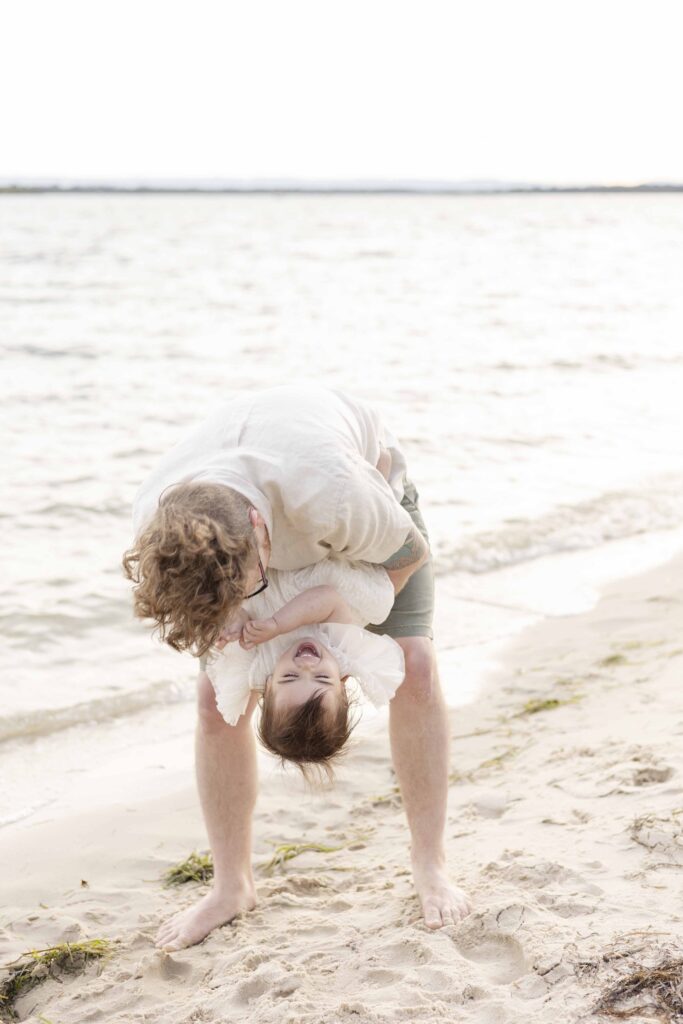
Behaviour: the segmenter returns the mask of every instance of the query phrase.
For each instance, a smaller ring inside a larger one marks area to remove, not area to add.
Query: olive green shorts
[[[365,626],[368,631],[380,634],[386,634],[394,638],[404,637],[423,636],[433,639],[434,591],[433,560],[431,554],[428,561],[410,577],[408,581],[396,597],[390,613],[383,624]],[[401,504],[408,512],[415,525],[429,545],[429,539],[426,527],[419,508],[419,495],[413,482],[405,478],[405,494]]]
[[[430,553],[429,560],[411,576],[406,584],[398,594],[388,617],[382,624],[365,626],[366,630],[379,634],[386,634],[394,638],[403,637],[423,636],[433,639],[434,587],[433,561]],[[429,539],[427,530],[418,505],[419,495],[413,483],[406,478],[404,485],[405,493],[401,503],[429,545]],[[205,670],[207,659],[206,655],[199,660],[200,670]]]

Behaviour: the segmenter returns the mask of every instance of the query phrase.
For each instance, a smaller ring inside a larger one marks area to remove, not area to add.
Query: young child
[[[310,766],[315,764],[332,779],[331,762],[339,755],[357,722],[350,722],[350,703],[345,684],[350,675],[356,679],[367,698],[377,707],[387,704],[403,681],[405,668],[402,648],[390,636],[374,634],[362,628],[367,623],[379,624],[386,619],[394,601],[394,588],[383,567],[366,563],[351,563],[331,558],[295,571],[269,570],[269,588],[243,602],[241,609],[223,631],[216,647],[209,653],[206,670],[215,688],[217,707],[227,722],[234,726],[247,707],[250,689],[262,691],[257,735],[265,748],[279,757],[282,764],[292,760],[310,782],[314,773]]]

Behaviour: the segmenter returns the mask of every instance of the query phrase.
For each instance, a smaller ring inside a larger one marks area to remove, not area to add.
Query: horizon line
[[[267,194],[271,193],[302,194],[478,194],[608,192],[683,192],[683,182],[668,181],[557,183],[476,179],[456,181],[444,179],[405,179],[361,178],[350,179],[240,178],[121,178],[61,177],[56,175],[41,177],[17,176],[0,177],[0,193],[72,192],[111,193],[204,193]]]

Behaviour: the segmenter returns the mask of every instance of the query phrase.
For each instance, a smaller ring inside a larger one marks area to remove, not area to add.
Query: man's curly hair
[[[358,717],[352,719],[349,714],[350,708],[357,702],[348,696],[346,688],[342,687],[340,699],[333,710],[324,705],[325,691],[317,691],[301,705],[284,709],[276,708],[273,693],[268,683],[259,702],[260,713],[256,729],[257,735],[264,748],[278,757],[281,768],[289,761],[296,765],[304,779],[313,788],[323,788],[322,782],[332,783],[334,779],[333,765],[339,761],[345,752],[344,748],[358,722]]]
[[[155,514],[138,535],[132,547],[123,554],[122,564],[126,577],[134,582],[134,615],[156,621],[159,638],[178,651],[188,651],[200,657],[216,642],[221,628],[244,599],[246,579],[257,559],[257,550],[249,517],[250,501],[227,486],[210,483],[187,483],[173,486],[162,494]]]

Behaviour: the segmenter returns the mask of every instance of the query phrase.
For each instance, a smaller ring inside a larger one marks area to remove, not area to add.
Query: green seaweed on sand
[[[579,702],[582,698],[581,694],[576,694],[566,699],[552,698],[534,698],[527,701],[523,706],[521,710],[515,713],[512,717],[519,717],[536,714],[543,711],[552,710],[568,705]]]
[[[489,772],[503,767],[506,762],[516,756],[521,748],[516,746],[510,746],[498,754],[488,758],[475,767],[467,771],[461,771],[457,769],[452,770],[448,776],[449,784],[457,784],[476,781],[480,774]]]
[[[288,861],[300,855],[305,852],[312,851],[324,853],[338,852],[350,844],[346,843],[338,846],[330,846],[318,843],[287,843],[278,845],[271,860],[260,866],[265,873],[270,873],[277,867],[281,867]]]
[[[394,785],[388,793],[371,795],[367,798],[367,802],[374,806],[388,805],[396,807],[402,803],[400,788],[398,785]]]
[[[207,882],[212,879],[214,872],[212,857],[210,853],[200,853],[193,851],[187,858],[168,869],[163,876],[165,886],[175,886],[191,882]]]
[[[602,659],[598,663],[599,666],[605,668],[614,667],[627,664],[629,663],[627,658],[622,653],[615,653]]]
[[[488,771],[497,768],[502,767],[505,762],[514,757],[519,752],[520,748],[515,746],[511,746],[503,751],[499,754],[487,759],[479,764],[479,766],[475,769],[474,774],[484,771]]]
[[[593,1009],[594,1013],[619,1019],[635,1018],[672,1024],[683,1019],[683,959],[664,959],[653,967],[637,966],[627,975],[613,984],[603,993]]]
[[[101,959],[111,953],[113,943],[104,939],[93,939],[75,943],[64,943],[56,946],[38,950],[30,950],[5,966],[8,973],[0,983],[0,1020],[13,1021],[18,1019],[14,1009],[15,1000],[49,977],[58,978],[61,974],[82,972],[90,961]]]

